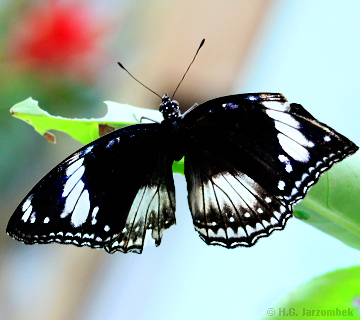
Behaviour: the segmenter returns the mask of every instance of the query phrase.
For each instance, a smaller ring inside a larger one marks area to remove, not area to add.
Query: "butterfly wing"
[[[207,244],[221,245],[230,248],[240,246],[253,246],[260,237],[268,236],[273,230],[284,228],[287,220],[291,217],[293,205],[305,196],[310,187],[316,183],[320,175],[335,163],[358,150],[357,146],[348,139],[314,118],[300,104],[289,104],[281,94],[260,93],[229,96],[211,100],[184,114],[183,121],[186,148],[185,157],[185,175],[187,180],[189,205],[192,213],[194,225],[200,236]]]
[[[111,253],[116,251],[141,253],[145,236],[151,233],[156,245],[160,244],[163,231],[175,223],[175,194],[172,173],[172,160],[166,149],[166,136],[159,124],[141,124],[123,128],[106,135],[84,147],[69,157],[57,166],[40,181],[29,193],[16,210],[8,224],[7,231],[9,235],[27,244],[56,242],[96,248],[102,248]]]

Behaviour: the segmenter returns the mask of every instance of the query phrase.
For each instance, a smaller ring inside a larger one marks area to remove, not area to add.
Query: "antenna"
[[[119,61],[118,64],[123,70],[124,70],[136,81],[144,87],[156,95],[161,99],[163,98],[158,94],[145,85],[134,77]]]
[[[203,45],[205,41],[205,39],[203,39],[200,44],[200,45],[197,50],[194,57],[186,71],[183,76],[175,90],[171,98],[172,101],[174,97],[176,92],[178,89],[180,85],[184,79],[186,75],[194,61],[199,51]]]

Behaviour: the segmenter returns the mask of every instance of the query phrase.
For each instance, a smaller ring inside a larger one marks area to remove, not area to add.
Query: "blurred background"
[[[144,2],[105,0],[69,0],[21,1],[0,0],[0,221],[0,319],[148,319],[258,319],[281,298],[313,277],[335,269],[360,264],[360,253],[337,240],[293,218],[283,232],[277,232],[250,248],[227,249],[206,246],[194,231],[187,203],[185,179],[181,176],[175,175],[177,195],[177,225],[166,231],[160,248],[146,247],[142,255],[117,253],[112,256],[103,251],[54,244],[41,246],[26,246],[11,239],[5,234],[6,224],[15,208],[34,184],[64,158],[82,145],[63,134],[57,133],[57,145],[51,144],[25,123],[11,117],[9,111],[12,106],[30,96],[51,114],[69,117],[101,117],[107,112],[102,101],[109,100],[147,108],[158,108],[160,99],[139,85],[116,65],[120,60],[139,80],[161,95],[166,91],[172,93],[189,64],[201,40],[206,37],[206,43],[176,95],[183,111],[193,105],[219,96],[247,92],[282,92],[289,101],[300,103],[318,119],[334,128],[359,145],[360,137],[358,126],[360,111],[358,97],[360,78],[360,4],[358,0],[338,1],[334,0],[302,1],[279,0],[169,1],[156,0]]]

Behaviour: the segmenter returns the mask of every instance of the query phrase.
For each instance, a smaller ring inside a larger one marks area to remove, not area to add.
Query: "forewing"
[[[314,118],[300,104],[289,104],[281,94],[259,93],[224,97],[209,101],[184,114],[183,121],[185,136],[185,174],[188,186],[188,198],[195,228],[206,243],[229,247],[244,246],[253,246],[259,237],[268,236],[274,229],[283,229],[287,221],[292,215],[293,205],[304,197],[311,186],[317,182],[321,174],[327,170],[335,163],[358,150],[357,146],[345,137]]]
[[[163,231],[175,223],[175,194],[172,173],[172,160],[165,147],[166,138],[159,124],[140,124],[114,131],[84,147],[66,159],[45,176],[29,193],[15,211],[8,224],[7,231],[9,235],[27,244],[55,242],[95,248],[102,248],[111,253],[116,251],[141,253],[146,233],[154,239],[156,245],[160,244]]]

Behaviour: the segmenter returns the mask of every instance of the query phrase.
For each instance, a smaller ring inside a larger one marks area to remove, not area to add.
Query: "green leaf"
[[[356,153],[337,164],[323,175],[315,186],[309,192],[305,199],[295,206],[295,216],[303,221],[328,234],[340,240],[353,248],[360,249],[360,203],[359,199],[360,191],[360,185],[359,181],[360,173],[360,153]]]
[[[347,319],[360,318],[360,266],[338,270],[315,278],[298,288],[275,306],[267,310],[267,314],[263,319],[270,320],[317,319]]]
[[[49,130],[55,130],[65,132],[75,139],[86,145],[99,137],[99,125],[104,124],[117,129],[134,124],[139,123],[141,116],[144,116],[161,122],[162,118],[158,111],[133,107],[128,105],[108,101],[104,101],[108,108],[108,112],[104,117],[97,119],[71,119],[57,116],[53,116],[39,107],[37,101],[29,98],[12,107],[10,111],[13,116],[25,121],[34,127],[34,129],[42,135],[48,136]]]
[[[36,131],[45,136],[50,142],[55,142],[55,137],[48,130],[55,130],[67,133],[73,138],[84,144],[88,144],[99,137],[99,125],[105,125],[117,129],[130,125],[140,123],[141,116],[161,122],[163,120],[161,115],[158,111],[149,109],[139,108],[133,106],[107,101],[103,102],[108,106],[108,112],[104,117],[97,119],[72,119],[51,115],[47,112],[41,109],[38,105],[38,101],[34,100],[31,97],[15,105],[10,109],[10,113],[14,116],[32,125]],[[184,159],[173,163],[173,171],[177,173],[184,174]]]
[[[323,175],[315,186],[309,192],[305,199],[295,207],[295,217],[337,238],[348,245],[360,250],[360,202],[358,198],[360,191],[360,185],[358,179],[360,175],[360,154],[356,154],[337,164]],[[158,111],[140,108],[108,101],[104,103],[108,106],[108,113],[101,119],[70,119],[53,116],[39,108],[37,101],[29,98],[15,105],[10,111],[14,116],[31,124],[40,134],[45,135],[50,139],[48,131],[53,130],[63,131],[82,143],[87,144],[99,137],[99,125],[107,125],[116,129],[129,125],[139,123],[141,115],[159,121],[163,119]],[[173,172],[184,174],[184,159],[173,163]]]

